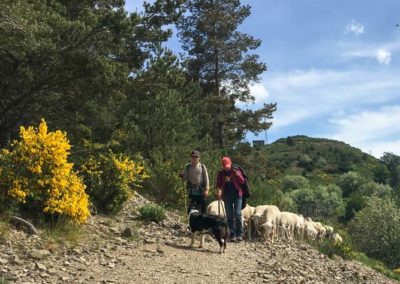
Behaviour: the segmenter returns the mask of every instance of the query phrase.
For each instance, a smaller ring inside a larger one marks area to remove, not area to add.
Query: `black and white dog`
[[[217,216],[211,215],[203,215],[196,209],[191,209],[188,218],[189,222],[189,226],[192,233],[191,247],[193,246],[195,238],[198,234],[201,234],[200,244],[199,248],[203,247],[204,243],[205,234],[209,234],[215,238],[218,242],[220,246],[219,253],[225,252],[226,248],[226,244],[229,234],[229,230],[226,221],[222,218]]]

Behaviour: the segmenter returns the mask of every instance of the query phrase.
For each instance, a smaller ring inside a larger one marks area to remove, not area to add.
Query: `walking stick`
[[[218,215],[220,218],[220,210],[221,200],[222,199],[218,198]]]
[[[188,206],[187,205],[187,192],[185,190],[185,182],[183,179],[182,185],[183,185],[184,201],[184,212],[186,213],[185,215],[187,220],[188,215],[187,210]]]

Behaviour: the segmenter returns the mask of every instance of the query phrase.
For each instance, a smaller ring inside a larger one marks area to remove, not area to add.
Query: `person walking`
[[[205,165],[200,162],[200,152],[194,149],[191,153],[191,162],[185,166],[185,170],[183,174],[183,179],[187,184],[187,190],[188,196],[190,200],[188,209],[188,213],[193,206],[197,209],[203,214],[205,213],[206,209],[206,199],[209,193],[209,179],[207,169]]]
[[[232,163],[230,158],[225,156],[221,159],[222,170],[219,171],[217,177],[217,191],[216,195],[218,200],[223,200],[225,207],[228,225],[231,233],[231,241],[235,242],[238,241],[242,241],[242,234],[243,232],[241,216],[241,211],[243,191],[241,187],[245,180],[241,172],[236,170],[232,168]]]

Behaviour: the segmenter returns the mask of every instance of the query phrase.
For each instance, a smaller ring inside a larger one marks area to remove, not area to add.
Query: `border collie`
[[[225,252],[226,248],[226,244],[229,234],[229,230],[226,221],[222,218],[217,216],[211,215],[203,215],[196,209],[191,209],[188,217],[190,230],[192,233],[191,247],[193,246],[195,238],[197,234],[201,234],[200,244],[199,248],[203,248],[205,235],[207,233],[213,236],[218,242],[220,246],[219,253]]]

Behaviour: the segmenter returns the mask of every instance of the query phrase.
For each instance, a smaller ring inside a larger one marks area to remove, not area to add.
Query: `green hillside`
[[[374,179],[374,174],[381,164],[379,160],[372,156],[360,150],[340,141],[302,136],[292,136],[280,139],[271,144],[263,146],[255,147],[255,151],[249,153],[248,161],[250,165],[255,164],[262,158],[268,169],[266,178],[278,179],[282,176],[287,175],[303,175],[313,184],[323,184],[333,182],[342,174],[351,171],[356,171],[367,178]]]
[[[367,200],[373,196],[400,201],[400,157],[387,152],[380,160],[340,141],[302,136],[293,136],[280,139],[269,145],[251,147],[247,144],[240,145],[233,154],[233,159],[245,169],[250,179],[253,195],[249,201],[254,205],[267,204],[274,204],[286,211],[294,212],[321,220],[328,220],[345,224],[353,218],[357,212],[365,207]]]

